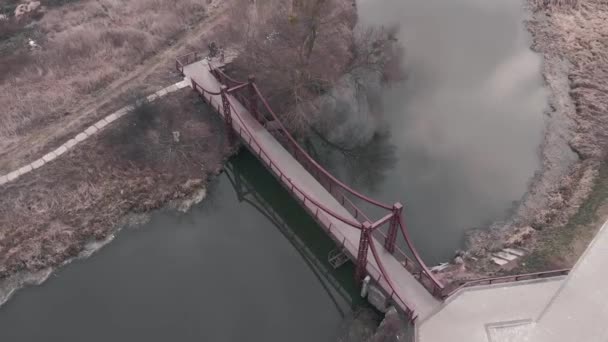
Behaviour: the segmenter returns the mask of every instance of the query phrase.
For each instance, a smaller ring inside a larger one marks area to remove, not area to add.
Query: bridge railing
[[[544,271],[540,272],[492,277],[487,277],[469,280],[454,282],[447,287],[442,295],[443,298],[447,298],[464,288],[477,286],[497,284],[531,280],[549,278],[568,275],[571,269],[558,269],[556,270]]]
[[[196,52],[190,52],[190,53],[177,57],[175,63],[176,61],[176,67],[177,71],[181,73],[183,76],[183,71],[184,67],[195,62],[199,60],[199,54]]]
[[[214,68],[214,67],[210,65],[210,70],[213,75],[223,84],[227,86],[230,90],[228,91],[233,94],[233,90],[232,88],[241,86],[245,86],[248,85],[248,81],[240,81],[235,79],[231,77],[225,73],[219,68]]]

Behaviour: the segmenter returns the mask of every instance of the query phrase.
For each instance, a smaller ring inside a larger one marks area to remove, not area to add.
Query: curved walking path
[[[127,114],[133,110],[133,106],[128,105],[108,115],[70,139],[54,150],[46,154],[40,158],[22,167],[4,175],[0,175],[0,186],[15,180],[22,176],[51,162],[91,136],[104,129],[111,123]],[[143,101],[152,102],[159,98],[183,88],[190,86],[185,80],[176,83],[147,96]]]

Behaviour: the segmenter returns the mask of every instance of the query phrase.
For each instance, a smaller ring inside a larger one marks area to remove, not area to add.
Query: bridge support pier
[[[392,211],[393,215],[390,221],[389,225],[389,229],[386,236],[384,245],[386,250],[390,252],[390,253],[394,253],[398,229],[398,220],[401,215],[403,208],[402,204],[397,202],[393,206]]]
[[[256,91],[254,87],[255,77],[254,75],[249,75],[248,79],[249,97],[249,111],[258,122],[262,123],[262,121],[259,115],[257,105],[257,96]]]
[[[228,139],[229,144],[232,145],[235,139],[234,134],[234,130],[232,124],[232,120],[230,103],[227,96],[228,96],[227,87],[226,85],[222,85],[220,91],[222,100],[224,119],[225,124],[226,128],[226,132]]]
[[[369,247],[371,230],[371,223],[367,222],[364,222],[361,229],[359,245],[357,259],[355,276],[357,284],[361,284],[366,275],[367,257]]]

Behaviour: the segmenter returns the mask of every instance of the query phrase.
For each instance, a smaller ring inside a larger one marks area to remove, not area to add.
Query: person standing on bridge
[[[218,52],[218,48],[215,42],[211,42],[208,46],[209,52],[209,58],[213,58],[217,56]]]

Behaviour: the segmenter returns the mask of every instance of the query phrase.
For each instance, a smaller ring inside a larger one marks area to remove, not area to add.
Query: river
[[[168,212],[153,213],[149,223],[137,228],[123,230],[117,239],[86,260],[76,261],[60,270],[41,286],[22,289],[0,309],[0,341],[22,342],[31,341],[159,341],[335,341],[342,321],[359,302],[350,266],[345,266],[334,272],[327,264],[327,254],[333,247],[332,242],[250,153],[242,153],[228,164],[227,169],[213,184],[206,199],[185,215]]]
[[[540,168],[539,151],[545,119],[543,113],[548,104],[540,70],[541,58],[530,50],[531,39],[522,22],[525,15],[520,1],[482,0],[387,0],[383,1],[361,0],[359,4],[360,19],[364,24],[385,25],[399,25],[397,37],[405,48],[403,63],[407,80],[386,90],[383,95],[384,119],[390,138],[383,146],[394,154],[394,163],[381,163],[380,182],[374,182],[375,196],[386,201],[401,201],[405,206],[408,225],[415,241],[428,264],[450,261],[455,250],[462,247],[464,231],[470,228],[487,227],[495,220],[506,219],[518,201],[522,198],[533,175]]]
[[[40,341],[335,341],[344,318],[360,303],[352,278],[352,267],[348,264],[334,272],[327,264],[327,254],[333,247],[329,239],[250,154],[243,152],[229,163],[228,170],[214,181],[205,200],[185,215],[166,211],[154,213],[148,224],[119,232],[117,239],[87,260],[76,261],[58,271],[42,286],[25,288],[0,309],[0,340],[13,342]],[[374,185],[360,187],[385,201],[402,201],[406,206],[408,225],[419,249],[430,264],[447,260],[462,244],[463,230],[488,224],[507,215],[514,202],[520,199],[539,164],[537,151],[541,138],[546,101],[539,70],[539,58],[528,50],[529,38],[522,25],[523,14],[519,2],[494,0],[360,0],[361,21],[376,24],[400,24],[398,39],[407,47],[403,62],[409,76],[406,81],[383,92],[383,124],[391,135],[383,144],[392,162],[376,164]]]

